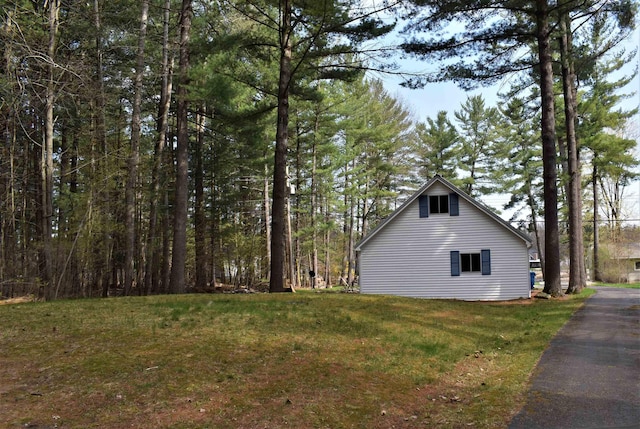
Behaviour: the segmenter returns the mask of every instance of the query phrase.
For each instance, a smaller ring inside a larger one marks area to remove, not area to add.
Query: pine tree
[[[530,230],[534,233],[537,245],[541,246],[544,241],[540,233],[539,221],[542,216],[542,201],[543,195],[541,147],[536,115],[537,105],[531,106],[523,99],[506,95],[504,106],[501,110],[503,118],[501,122],[499,139],[506,150],[506,157],[501,158],[502,164],[495,169],[501,173],[497,180],[502,192],[510,196],[509,201],[505,204],[504,209],[516,209],[511,221],[515,221],[520,214],[524,211]],[[540,254],[540,260],[544,270],[544,254]]]
[[[179,78],[177,93],[177,140],[176,163],[175,202],[173,245],[170,283],[169,288],[170,293],[183,293],[186,289],[186,279],[185,275],[187,246],[188,194],[188,154],[189,142],[188,119],[188,94],[190,58],[189,47],[192,18],[193,13],[191,0],[183,0],[180,13],[180,33]]]
[[[428,118],[426,123],[417,123],[416,128],[417,140],[415,150],[417,154],[420,167],[420,175],[423,181],[438,174],[451,181],[456,181],[457,177],[456,166],[456,160],[458,156],[460,139],[457,130],[447,117],[447,112],[443,111],[439,111],[435,119]]]
[[[614,30],[618,25],[605,17],[591,21],[579,35],[580,64],[577,69],[580,81],[584,83],[586,89],[581,93],[578,108],[580,119],[578,136],[588,154],[591,168],[590,185],[592,193],[593,245],[592,279],[597,281],[602,280],[601,276],[599,256],[599,239],[601,226],[599,218],[602,184],[606,182],[608,177],[614,178],[613,182],[624,183],[633,176],[633,169],[639,162],[633,155],[633,142],[611,133],[621,131],[629,119],[636,113],[638,109],[624,110],[616,107],[623,100],[631,95],[618,92],[633,79],[634,75],[620,77],[612,80],[612,76],[634,57],[621,50],[603,54],[615,46],[618,39]],[[616,201],[614,196],[609,201]]]
[[[460,110],[454,113],[459,127],[460,149],[458,153],[458,168],[466,174],[460,180],[461,188],[468,194],[474,196],[485,195],[495,192],[495,188],[492,173],[495,169],[493,165],[497,155],[497,133],[496,129],[499,111],[495,107],[486,107],[483,97],[478,95],[469,97],[462,106]]]
[[[355,77],[362,68],[360,60],[351,54],[364,42],[387,33],[394,27],[384,24],[374,16],[389,5],[361,9],[356,7],[359,3],[354,1],[294,4],[291,0],[280,0],[276,2],[256,0],[252,2],[231,2],[232,6],[254,23],[263,35],[266,29],[274,30],[267,38],[255,43],[251,42],[256,32],[247,32],[238,39],[239,44],[250,42],[253,46],[272,47],[278,60],[278,78],[272,88],[276,88],[277,112],[273,185],[270,292],[280,292],[286,290],[284,281],[285,251],[286,203],[287,195],[286,176],[289,133],[290,94],[295,90],[297,80],[303,77],[311,80],[320,79],[347,79]],[[258,53],[270,54],[262,48]],[[345,36],[341,39],[334,37],[339,35]]]
[[[125,296],[129,294],[136,281],[137,276],[136,267],[137,258],[135,253],[136,249],[136,194],[138,186],[138,168],[140,159],[141,109],[144,71],[145,65],[145,48],[149,6],[149,0],[143,0],[141,5],[140,26],[138,41],[136,68],[134,76],[134,97],[132,109],[130,151],[127,168],[128,172],[125,192],[126,196],[126,246],[124,292]]]
[[[363,80],[345,91],[346,101],[342,108],[341,132],[343,157],[341,164],[345,167],[342,173],[344,210],[344,247],[342,276],[349,284],[354,280],[355,264],[354,244],[372,227],[392,212],[403,185],[402,178],[407,176],[409,171],[408,162],[410,149],[415,146],[411,129],[412,124],[409,113],[405,107],[385,91],[380,81]]]
[[[569,219],[569,257],[570,261],[569,274],[569,282],[567,293],[579,293],[586,285],[586,270],[584,253],[582,215],[582,191],[581,168],[578,139],[576,135],[577,119],[577,100],[576,81],[573,48],[573,41],[569,11],[563,11],[559,17],[560,28],[559,43],[560,47],[561,69],[565,123],[567,178],[566,192],[567,196]]]

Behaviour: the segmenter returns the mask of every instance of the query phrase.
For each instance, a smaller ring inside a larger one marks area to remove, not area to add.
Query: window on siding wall
[[[462,272],[481,272],[481,264],[480,253],[461,253],[460,256],[461,260],[461,264],[460,264]]]
[[[449,213],[449,195],[430,195],[429,198],[429,206],[431,214],[444,214]]]
[[[451,251],[451,276],[459,276],[463,273],[481,272],[484,275],[491,275],[491,265],[490,250],[485,249],[478,253],[461,253],[458,251]]]
[[[635,270],[636,270],[640,271],[640,261],[636,261],[635,264]]]

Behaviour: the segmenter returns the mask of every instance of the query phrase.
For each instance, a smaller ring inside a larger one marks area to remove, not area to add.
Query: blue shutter
[[[482,275],[491,275],[491,263],[490,250],[486,249],[485,250],[481,250],[481,265]]]
[[[460,276],[460,252],[458,251],[451,251],[450,253],[451,267],[451,276]]]
[[[452,192],[449,196],[449,210],[450,216],[459,216],[459,203],[458,194]]]
[[[429,197],[426,195],[420,195],[419,198],[419,206],[420,218],[424,218],[429,216]]]

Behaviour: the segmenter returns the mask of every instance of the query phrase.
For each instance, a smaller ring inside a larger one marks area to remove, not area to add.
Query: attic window
[[[420,195],[418,200],[419,202],[419,214],[420,218],[428,218],[430,214],[448,214],[451,216],[459,216],[460,211],[459,208],[459,201],[458,194],[454,193],[447,195]]]
[[[429,200],[430,214],[444,214],[449,213],[449,195],[430,195]]]

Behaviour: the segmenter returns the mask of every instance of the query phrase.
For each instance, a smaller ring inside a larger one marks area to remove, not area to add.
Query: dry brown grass
[[[35,297],[32,295],[27,295],[29,296],[24,296],[0,300],[0,305],[18,304],[22,303],[33,302],[35,301]]]

